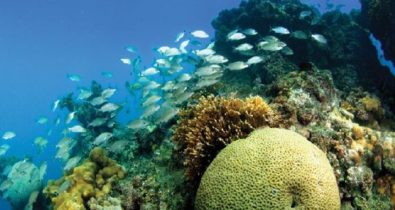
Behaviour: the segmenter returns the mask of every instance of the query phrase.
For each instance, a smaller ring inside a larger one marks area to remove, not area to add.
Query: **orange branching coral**
[[[192,181],[197,181],[202,175],[206,168],[214,158],[218,152],[233,141],[245,137],[256,128],[266,126],[277,127],[279,123],[278,116],[261,97],[250,97],[244,100],[233,98],[228,99],[219,97],[210,96],[200,98],[198,104],[190,107],[180,112],[180,118],[173,137],[174,141],[178,144],[180,150],[184,156],[184,163],[187,168],[187,177]]]

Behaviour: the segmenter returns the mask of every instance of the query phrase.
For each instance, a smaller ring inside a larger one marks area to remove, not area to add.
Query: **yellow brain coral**
[[[88,159],[79,166],[74,168],[71,174],[66,175],[60,179],[55,181],[49,181],[48,186],[44,189],[44,193],[50,198],[56,210],[84,210],[87,203],[91,198],[100,198],[109,194],[113,182],[124,178],[125,173],[121,166],[119,165],[113,160],[107,157],[103,149],[97,147],[92,150]]]
[[[325,154],[314,145],[299,134],[285,129],[267,128],[255,130],[248,138],[235,141],[222,150],[212,162],[204,174],[197,192],[195,203],[195,210],[236,209],[323,209],[327,210],[340,209],[340,199],[337,185],[333,170]]]
[[[187,176],[190,180],[194,181],[198,180],[217,153],[228,144],[234,140],[246,137],[251,132],[258,127],[267,126],[274,126],[277,122],[275,113],[261,97],[250,97],[244,100],[233,98],[228,99],[219,97],[208,96],[200,98],[199,103],[195,106],[190,107],[180,112],[180,119],[174,133],[173,139],[178,145],[185,158],[184,164],[187,166]]]

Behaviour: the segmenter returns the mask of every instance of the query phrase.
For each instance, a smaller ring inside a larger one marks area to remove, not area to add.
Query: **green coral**
[[[314,145],[296,133],[285,129],[265,128],[253,132],[249,137],[233,142],[220,152],[203,175],[196,197],[195,206],[196,210],[211,209],[288,209],[294,208],[299,209],[340,209],[340,201],[339,192],[333,170],[325,154]]]

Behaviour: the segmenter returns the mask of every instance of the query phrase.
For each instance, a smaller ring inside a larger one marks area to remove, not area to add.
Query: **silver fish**
[[[104,104],[99,110],[99,111],[104,112],[111,112],[116,111],[119,107],[119,106],[113,103],[106,103],[108,104]]]
[[[92,99],[90,102],[93,106],[97,106],[101,105],[107,101],[104,97],[100,96],[97,97]]]
[[[291,37],[293,37],[297,39],[301,39],[303,40],[308,38],[307,34],[305,32],[298,30],[299,31],[295,31],[291,33]]]
[[[76,74],[68,74],[67,76],[69,80],[73,81],[74,82],[79,82],[81,79],[80,75]]]
[[[246,37],[243,33],[237,32],[235,33],[229,33],[227,37],[228,40],[232,41],[236,41],[241,40],[246,38]]]
[[[107,118],[97,118],[95,119],[91,122],[90,122],[88,126],[95,127],[97,127],[105,124],[107,120]]]
[[[191,31],[191,35],[197,38],[204,38],[202,39],[206,38],[209,38],[209,36],[205,31],[201,30],[196,30],[192,32]]]
[[[73,112],[69,113],[66,120],[66,124],[68,124],[74,119],[75,115],[76,112]]]
[[[249,67],[250,66],[246,63],[242,61],[237,61],[232,63],[231,63],[226,67],[230,70],[233,71],[237,71],[245,69]]]
[[[145,70],[141,73],[141,76],[149,76],[154,75],[159,73],[160,71],[153,67],[151,67]]]
[[[251,44],[247,43],[242,43],[244,44],[241,44],[233,49],[237,50],[235,51],[248,51],[254,48],[253,47]]]
[[[75,133],[82,133],[86,132],[86,129],[79,125],[75,125],[75,126],[68,128],[68,131]]]
[[[290,32],[287,28],[280,26],[273,28],[270,30],[272,31],[279,34],[285,35],[290,34]]]
[[[250,59],[248,59],[247,63],[248,65],[252,65],[260,63],[264,61],[264,59],[260,56],[255,56],[251,57]]]
[[[225,57],[221,55],[212,55],[208,56],[205,58],[206,62],[213,64],[222,64],[228,62],[228,59]]]
[[[176,80],[179,82],[185,82],[190,80],[191,79],[192,79],[191,75],[186,73],[184,73],[180,75]]]
[[[142,104],[143,107],[146,107],[156,103],[157,102],[161,100],[161,97],[157,95],[153,95],[149,97],[145,100],[144,101]]]
[[[81,159],[81,157],[80,156],[77,156],[70,158],[66,163],[63,169],[66,171],[68,171],[72,169],[77,166],[77,165]]]
[[[138,120],[135,120],[129,123],[127,126],[129,129],[133,129],[138,130],[143,128],[149,125],[149,122],[145,120],[140,119],[136,119]]]
[[[256,30],[252,28],[248,28],[248,29],[243,30],[243,34],[250,35],[248,36],[253,36],[258,34]]]
[[[152,104],[154,105],[148,106],[148,107],[144,109],[143,114],[142,113],[141,118],[146,118],[152,115],[157,111],[159,110],[160,106],[158,105]]]
[[[112,97],[116,91],[116,89],[112,88],[108,88],[104,90],[103,90],[101,94],[102,97],[107,99],[108,98]]]
[[[269,51],[278,51],[283,49],[286,45],[285,43],[280,41],[276,42],[270,42],[265,41],[258,43],[258,48],[262,50]]]
[[[89,90],[84,89],[80,89],[80,92],[77,98],[80,100],[84,100],[90,97],[90,95],[91,97],[93,93]]]
[[[16,137],[16,136],[15,132],[11,131],[8,131],[4,133],[2,137],[4,140],[9,140]]]
[[[312,34],[311,37],[316,41],[322,44],[327,44],[327,40],[323,35],[319,34]]]
[[[106,142],[111,138],[113,137],[113,134],[109,132],[104,132],[102,133],[98,136],[97,136],[93,142],[94,145],[100,145]]]

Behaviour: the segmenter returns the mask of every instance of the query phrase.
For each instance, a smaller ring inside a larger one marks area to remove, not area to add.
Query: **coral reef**
[[[44,192],[51,200],[55,209],[84,209],[89,205],[98,201],[90,201],[91,199],[102,200],[111,192],[113,183],[125,177],[125,170],[113,160],[107,157],[103,149],[96,147],[91,152],[89,158],[80,165],[73,169],[71,173],[66,175],[60,179],[55,181],[49,181],[47,186],[44,190]]]
[[[114,195],[121,199],[121,204],[124,210],[159,209],[192,209],[192,203],[191,190],[185,179],[185,171],[184,169],[173,156],[174,144],[169,138],[165,138],[160,145],[156,145],[154,150],[151,155],[138,156],[138,151],[135,152],[136,156],[124,161],[128,170],[128,177],[118,183],[114,187]]]
[[[314,145],[298,134],[289,130],[273,128],[266,128],[254,131],[245,139],[238,140],[233,142],[220,152],[207,169],[202,178],[196,197],[195,206],[196,210],[211,209],[294,209],[340,209],[340,201],[339,192],[333,170],[325,154]]]
[[[250,1],[243,1],[238,8],[222,11],[212,23],[216,31],[216,40],[215,51],[227,57],[232,61],[245,60],[248,56],[237,54],[227,42],[227,34],[236,29],[254,28],[260,34],[254,37],[247,37],[246,42],[253,43],[270,33],[271,26],[283,26],[293,31],[301,31],[309,36],[314,33],[323,34],[328,40],[328,44],[324,46],[318,45],[308,38],[304,39],[296,39],[291,36],[283,36],[279,37],[295,52],[291,56],[287,56],[282,64],[276,66],[282,68],[273,68],[272,65],[284,59],[280,52],[264,55],[266,61],[254,67],[253,71],[259,75],[262,81],[266,84],[291,71],[295,70],[289,63],[289,61],[297,65],[302,63],[311,62],[321,69],[327,69],[333,73],[336,87],[341,90],[349,90],[350,86],[361,85],[367,90],[380,90],[380,95],[395,103],[393,96],[395,89],[395,78],[379,63],[378,59],[371,59],[377,57],[375,49],[369,39],[369,34],[365,28],[357,24],[358,13],[346,14],[337,11],[333,11],[320,15],[314,8],[301,3],[295,0],[254,0]],[[308,19],[299,19],[301,11],[309,11],[313,14]],[[248,84],[256,79],[251,77],[243,82]],[[241,73],[231,73],[239,77]],[[229,78],[229,74],[224,77]]]
[[[35,201],[37,197],[39,191],[42,187],[43,178],[45,174],[46,168],[46,164],[41,165],[43,166],[38,167],[31,162],[26,159],[15,163],[11,168],[7,176],[7,178],[1,185],[2,197],[8,200],[14,209],[22,209],[27,208],[32,205]]]
[[[219,97],[210,96],[200,98],[198,104],[190,107],[180,112],[180,119],[175,129],[173,139],[177,144],[181,153],[184,155],[184,163],[187,168],[187,176],[190,180],[195,181],[199,179],[206,168],[218,152],[234,140],[242,138],[246,136],[255,129],[264,126],[277,126],[279,122],[275,112],[266,103],[261,97],[250,97],[243,100],[235,98],[228,99]]]

